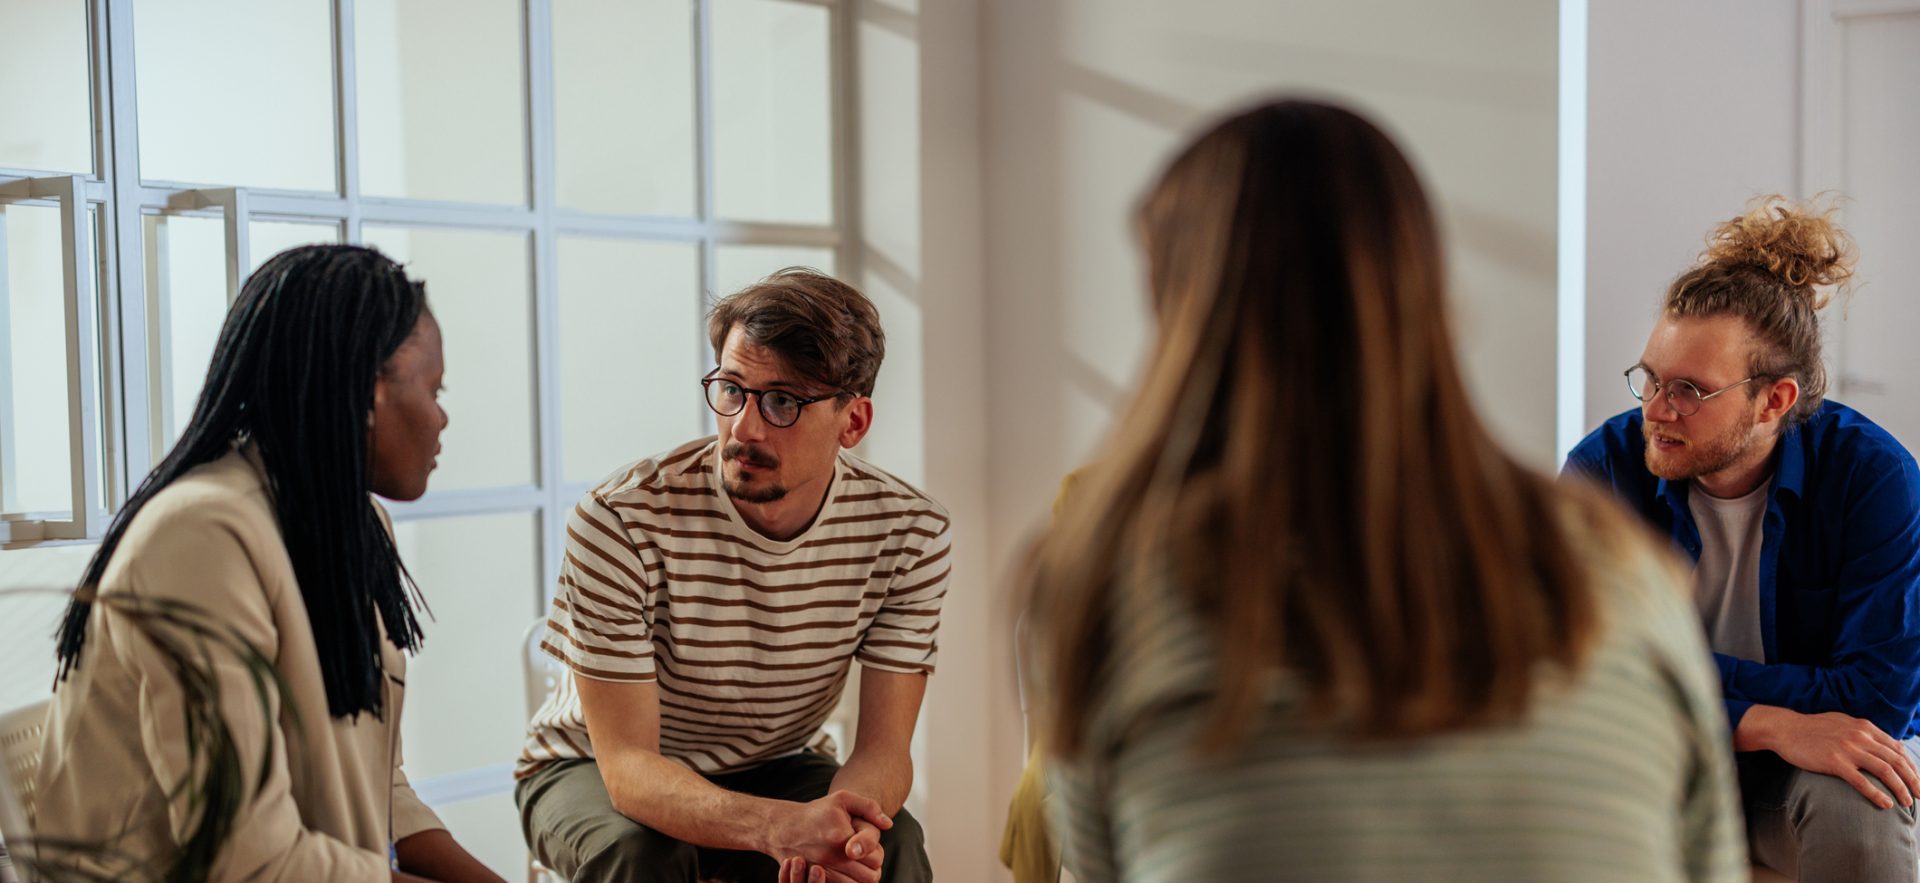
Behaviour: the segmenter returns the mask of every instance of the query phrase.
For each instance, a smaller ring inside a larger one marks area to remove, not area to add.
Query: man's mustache
[[[776,468],[779,464],[778,458],[764,449],[757,446],[752,446],[735,442],[726,445],[723,451],[723,458],[727,460],[743,460],[749,465],[760,468]]]

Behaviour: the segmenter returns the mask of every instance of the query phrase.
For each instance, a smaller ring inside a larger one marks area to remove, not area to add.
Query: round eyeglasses
[[[701,380],[707,402],[714,412],[722,416],[734,416],[743,412],[749,396],[757,400],[760,414],[768,424],[778,428],[790,427],[797,422],[804,407],[817,402],[831,400],[848,393],[837,392],[822,396],[804,397],[779,389],[763,390],[745,387],[731,380],[714,376],[717,368]]]
[[[1625,372],[1628,389],[1635,399],[1645,403],[1660,395],[1663,390],[1670,405],[1681,416],[1690,416],[1698,412],[1705,402],[1728,391],[1762,377],[1762,375],[1753,375],[1709,393],[1702,393],[1698,387],[1686,380],[1658,381],[1645,366],[1636,365]]]

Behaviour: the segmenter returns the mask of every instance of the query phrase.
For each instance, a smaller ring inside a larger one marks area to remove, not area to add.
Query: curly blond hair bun
[[[1750,203],[1745,213],[1721,223],[1709,236],[1707,247],[1701,256],[1702,263],[1725,267],[1758,266],[1793,288],[1804,289],[1816,310],[1825,306],[1829,295],[1824,291],[1847,281],[1854,273],[1855,252],[1852,238],[1832,220],[1838,208],[1832,204],[1797,203],[1777,194],[1757,198]]]

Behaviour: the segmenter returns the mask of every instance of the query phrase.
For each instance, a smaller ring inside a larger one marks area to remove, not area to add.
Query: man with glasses
[[[585,495],[569,519],[565,558],[542,647],[571,670],[533,720],[515,776],[525,835],[536,857],[574,883],[639,880],[923,881],[932,879],[919,826],[902,807],[911,785],[910,739],[936,652],[935,637],[950,567],[947,513],[919,490],[847,453],[872,427],[874,386],[885,339],[873,306],[852,287],[812,271],[791,268],[716,303],[707,324],[719,365],[699,381],[719,433],[622,468]],[[860,663],[859,714],[854,748],[842,766],[822,725],[837,705],[855,661]]]
[[[1751,850],[1757,861],[1803,880],[1915,881],[1916,708],[1920,706],[1920,476],[1913,458],[1892,436],[1858,412],[1825,398],[1815,284],[1845,278],[1845,250],[1823,216],[1777,207],[1722,226],[1705,261],[1677,278],[1639,362],[1626,372],[1627,389],[1641,405],[1604,423],[1570,453],[1566,472],[1598,479],[1695,561],[1695,599],[1719,672],[1739,765]],[[1812,238],[1815,254],[1796,252]]]

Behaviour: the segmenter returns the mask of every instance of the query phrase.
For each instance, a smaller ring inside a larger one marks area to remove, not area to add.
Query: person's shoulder
[[[1829,398],[1797,431],[1802,433],[1804,445],[1819,458],[1835,457],[1847,461],[1865,461],[1877,468],[1912,468],[1915,461],[1908,449],[1886,429],[1859,411]]]
[[[215,574],[234,567],[264,573],[290,569],[279,525],[266,483],[257,467],[237,451],[190,470],[149,498],[127,525],[103,577],[103,591],[133,586],[212,603],[223,603],[241,588],[212,579],[181,578],[189,574]]]
[[[862,459],[844,451],[839,456],[840,487],[836,490],[834,503],[853,504],[895,514],[902,518],[937,523],[943,530],[950,521],[950,515],[944,506],[912,484]]]
[[[608,501],[647,502],[678,494],[707,494],[711,491],[714,447],[717,441],[716,436],[708,436],[685,443],[667,451],[623,465],[605,476],[586,494],[586,498]]]
[[[1560,523],[1574,558],[1585,571],[1603,629],[1602,646],[1645,648],[1649,643],[1672,649],[1677,636],[1698,628],[1697,614],[1688,599],[1691,580],[1684,563],[1662,539],[1614,499],[1594,488],[1564,485],[1558,488]]]
[[[1587,470],[1602,469],[1610,472],[1619,467],[1645,463],[1641,457],[1644,444],[1641,433],[1643,419],[1640,410],[1636,408],[1624,411],[1604,421],[1573,447],[1568,456],[1568,466]]]
[[[150,498],[130,523],[122,545],[150,542],[157,536],[218,524],[244,531],[260,530],[277,533],[277,521],[266,484],[256,466],[237,451],[191,469]]]

